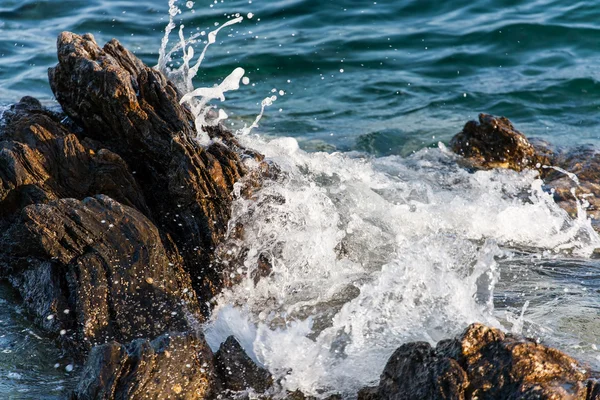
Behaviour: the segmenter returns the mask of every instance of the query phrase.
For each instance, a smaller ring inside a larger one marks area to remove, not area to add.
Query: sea
[[[526,136],[541,138],[558,147],[600,146],[600,8],[596,1],[522,0],[317,0],[145,0],[0,0],[0,109],[29,94],[49,107],[58,107],[48,83],[47,69],[56,64],[56,36],[62,31],[93,34],[99,44],[115,38],[148,64],[172,73],[185,63],[181,49],[164,56],[180,39],[194,37],[195,58],[206,48],[205,56],[189,88],[182,84],[181,90],[219,87],[233,73],[242,84],[208,102],[244,144],[261,152],[282,168],[281,178],[265,185],[253,200],[238,197],[232,208],[232,224],[243,223],[247,230],[241,242],[231,239],[231,252],[244,248],[246,279],[217,297],[212,319],[200,329],[215,351],[228,335],[235,335],[250,356],[278,378],[282,392],[297,390],[322,398],[335,393],[352,400],[361,387],[376,384],[390,354],[403,343],[418,340],[433,343],[461,332],[471,322],[482,322],[563,350],[592,370],[600,370],[600,262],[592,256],[600,241],[583,207],[575,218],[558,207],[535,172],[498,170],[473,172],[462,169],[447,146],[450,139],[481,112],[507,117]],[[61,352],[53,338],[37,327],[9,284],[0,282],[0,399],[62,399],[75,384],[82,367]],[[274,273],[255,284],[250,272],[259,256],[268,254]],[[165,29],[171,22],[172,28],[165,43]]]

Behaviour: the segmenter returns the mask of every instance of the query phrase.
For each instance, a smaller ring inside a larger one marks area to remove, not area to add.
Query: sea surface
[[[518,0],[383,0],[249,0],[179,1],[170,44],[176,43],[180,24],[185,34],[208,33],[240,15],[245,20],[222,29],[208,51],[193,85],[209,87],[219,83],[237,67],[243,67],[250,82],[213,104],[230,115],[225,123],[235,131],[253,122],[265,97],[277,96],[252,134],[240,138],[282,166],[288,178],[267,186],[260,195],[285,197],[286,203],[277,207],[238,199],[232,215],[249,228],[245,240],[250,266],[258,254],[270,254],[275,273],[255,286],[250,279],[221,296],[205,335],[215,349],[228,334],[235,334],[255,360],[281,377],[284,388],[322,396],[339,391],[349,398],[360,387],[375,383],[393,349],[410,340],[437,341],[461,331],[468,323],[478,321],[528,335],[568,352],[596,370],[600,368],[600,298],[600,263],[589,257],[600,241],[584,214],[573,220],[552,202],[534,173],[505,171],[469,172],[459,169],[444,144],[480,111],[508,117],[525,135],[540,137],[560,146],[600,145],[600,8],[596,1]],[[131,1],[127,0],[0,0],[0,106],[10,105],[25,95],[37,96],[46,105],[57,106],[47,81],[47,68],[57,63],[55,39],[61,31],[91,32],[100,44],[115,37],[150,65],[155,65],[170,11],[166,0]],[[75,382],[80,366],[74,365],[31,322],[8,285],[0,286],[0,399],[56,399]],[[175,69],[181,64],[176,53],[168,65]]]

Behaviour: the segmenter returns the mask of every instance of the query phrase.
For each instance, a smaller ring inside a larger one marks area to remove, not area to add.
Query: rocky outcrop
[[[576,216],[578,205],[574,195],[581,199],[585,199],[587,215],[593,217],[593,224],[596,230],[600,231],[600,154],[592,147],[584,146],[573,149],[557,149],[542,140],[527,139],[524,134],[514,128],[511,122],[506,117],[496,117],[486,114],[479,114],[479,122],[471,121],[466,124],[462,131],[453,137],[450,144],[453,151],[463,157],[458,161],[470,169],[481,169],[504,168],[520,171],[527,169],[536,169],[542,178],[548,191],[552,193],[556,202],[572,216]]]
[[[136,178],[144,194],[150,209],[149,216],[165,234],[172,238],[183,258],[186,269],[190,274],[206,314],[208,310],[204,305],[223,287],[222,274],[211,264],[213,251],[223,238],[230,215],[233,185],[249,172],[242,161],[245,157],[261,162],[263,156],[241,149],[231,134],[220,128],[209,129],[209,134],[216,140],[205,149],[190,139],[196,136],[192,117],[188,109],[179,103],[180,96],[174,85],[159,72],[146,66],[117,41],[113,40],[100,49],[91,34],[81,36],[66,32],[58,37],[58,65],[49,71],[50,84],[57,99],[66,113],[83,128],[88,137],[102,142],[107,148],[121,156],[136,174]]]
[[[72,400],[91,400],[174,399],[188,400],[209,398],[217,390],[211,350],[203,339],[192,334],[166,334],[151,341],[144,339],[137,339],[127,346],[112,342],[94,348],[82,373],[80,383],[72,396]]]
[[[199,307],[189,277],[182,268],[180,260],[167,254],[156,227],[142,214],[103,195],[82,200],[63,199],[45,204],[27,206],[13,225],[0,239],[0,267],[12,270],[10,279],[29,307],[48,330],[57,334],[64,330],[61,339],[88,351],[91,346],[113,340],[126,342],[139,337],[155,337],[169,330],[191,330],[190,321],[199,315]]]
[[[531,340],[506,334],[499,330],[474,323],[456,338],[439,342],[435,350],[426,342],[408,343],[397,349],[387,362],[377,389],[366,389],[360,398],[393,400],[398,399],[428,400],[497,399],[579,399],[584,400],[593,399],[594,381],[588,381],[589,372],[570,357],[559,351],[537,343]]]
[[[257,366],[246,354],[237,340],[231,335],[220,347],[218,351],[215,355],[215,361],[216,371],[223,388],[232,392],[243,391],[249,388],[253,388],[257,393],[263,393],[273,385],[273,380],[271,374],[266,370]]]
[[[70,357],[82,362],[89,355],[75,399],[112,398],[132,399],[155,398],[202,399],[219,392],[220,384],[213,366],[213,356],[196,326],[210,311],[210,300],[227,284],[225,266],[215,261],[215,250],[227,232],[234,186],[238,181],[239,195],[250,196],[274,170],[260,154],[242,147],[231,133],[219,126],[206,128],[213,142],[205,148],[192,139],[196,136],[190,111],[179,103],[180,93],[161,73],[148,67],[114,40],[101,49],[90,35],[61,34],[58,39],[59,64],[49,71],[50,83],[63,111],[51,111],[29,96],[4,113],[0,133],[0,277],[12,282],[39,325],[55,336]],[[270,384],[257,381],[265,373],[240,354],[221,353],[219,366],[242,361],[246,379],[263,388]],[[232,380],[223,379],[230,390],[236,384]]]
[[[452,138],[450,145],[454,152],[464,157],[475,168],[487,169],[496,168],[509,168],[519,171],[526,168],[536,168],[536,164],[544,162],[533,146],[522,133],[515,129],[511,122],[506,117],[497,117],[487,114],[479,114],[479,121],[470,121],[464,126],[463,130]]]

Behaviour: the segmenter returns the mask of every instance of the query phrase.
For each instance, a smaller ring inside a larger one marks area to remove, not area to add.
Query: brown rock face
[[[540,159],[534,148],[522,133],[516,130],[508,119],[503,117],[497,117],[487,114],[479,114],[479,122],[471,121],[466,124],[462,131],[453,137],[450,143],[452,150],[466,159],[473,167],[482,169],[501,168],[509,168],[519,171],[525,168],[534,168]]]
[[[91,352],[82,381],[74,397],[78,399],[207,398],[215,389],[213,356],[196,328],[210,309],[207,302],[221,290],[224,272],[214,260],[214,250],[226,233],[234,183],[243,179],[242,195],[250,195],[272,171],[259,154],[243,148],[231,133],[218,126],[207,130],[213,143],[205,149],[190,138],[196,135],[189,111],[178,103],[180,97],[173,85],[160,73],[148,67],[114,40],[101,49],[89,35],[61,34],[58,41],[59,64],[49,72],[52,89],[67,115],[44,109],[36,99],[26,97],[4,114],[0,132],[0,276],[13,284],[40,325],[55,335],[75,360],[82,360]],[[244,163],[247,158],[261,167],[248,171]]]
[[[125,162],[116,154],[102,148],[93,149],[59,122],[59,116],[42,108],[38,101],[32,98],[25,97],[21,102],[13,106],[6,114],[5,126],[0,133],[0,217],[8,217],[27,205],[46,202],[66,197],[82,198],[100,193],[108,195],[126,205],[132,206],[143,212],[148,210],[138,185]]]
[[[150,218],[157,223],[159,229],[171,237],[185,260],[185,268],[189,272],[202,303],[207,301],[220,291],[222,284],[220,272],[211,266],[212,252],[222,239],[230,216],[233,184],[248,173],[240,158],[247,157],[262,158],[250,152],[241,152],[216,141],[206,149],[189,140],[196,135],[189,110],[178,103],[180,97],[176,89],[161,73],[146,66],[115,39],[100,48],[90,34],[82,36],[64,32],[58,38],[59,65],[49,71],[50,84],[55,95],[66,113],[84,128],[86,135],[105,144],[107,148],[121,156],[136,174],[136,178],[143,192],[150,210]],[[212,129],[212,137],[221,137],[225,143],[236,140],[219,129]]]
[[[588,374],[575,360],[559,351],[536,343],[530,340],[507,335],[497,329],[474,323],[455,339],[440,342],[435,350],[426,343],[419,342],[402,345],[390,358],[382,374],[376,397],[373,390],[369,390],[369,398],[390,399],[446,399],[555,399],[575,399],[588,400],[595,384],[586,382]]]
[[[203,339],[190,334],[166,334],[152,341],[139,339],[126,346],[113,342],[94,348],[84,369],[80,383],[72,396],[72,400],[116,400],[167,399],[186,400],[205,399],[212,395],[216,387],[211,350]]]
[[[199,315],[199,307],[188,276],[181,266],[181,260],[168,255],[162,244],[158,230],[150,221],[139,212],[102,195],[82,200],[66,199],[26,207],[13,225],[0,239],[0,266],[14,269],[10,279],[23,296],[25,302],[48,330],[57,333],[64,329],[68,333],[61,336],[61,340],[82,351],[111,340],[128,341],[140,337],[155,337],[168,330],[192,330],[189,320]]]

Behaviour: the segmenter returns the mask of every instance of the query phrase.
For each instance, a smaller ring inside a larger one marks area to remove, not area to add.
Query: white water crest
[[[175,17],[183,12],[177,6],[177,0],[169,0],[169,22],[166,27],[159,51],[159,59],[156,68],[165,74],[178,88],[183,94],[180,103],[187,103],[195,119],[195,126],[197,134],[196,140],[202,144],[208,144],[210,140],[202,128],[207,125],[215,125],[227,118],[227,114],[220,110],[215,118],[207,118],[208,113],[215,107],[208,104],[211,100],[218,99],[225,102],[225,92],[239,89],[241,81],[246,71],[240,67],[236,68],[219,84],[212,87],[203,87],[195,88],[193,82],[205,57],[209,46],[215,43],[218,33],[225,28],[241,22],[245,19],[241,15],[231,19],[207,34],[204,31],[192,34],[189,38],[185,38],[184,25],[179,25],[179,41],[167,51],[171,33],[176,26]],[[172,58],[177,52],[181,52],[181,62],[178,68],[171,68]],[[199,42],[204,43],[204,48],[194,63],[195,50],[193,46]],[[192,8],[193,4],[187,3],[186,8]],[[201,39],[206,35],[206,40]]]
[[[467,172],[456,165],[456,156],[448,152],[443,145],[436,149],[424,149],[410,157],[363,158],[357,154],[305,153],[291,137],[268,141],[254,136],[243,136],[243,143],[262,152],[282,169],[279,179],[267,183],[251,200],[238,197],[234,205],[231,227],[242,224],[245,232],[243,240],[230,239],[225,245],[230,252],[239,252],[245,264],[238,272],[244,280],[218,297],[212,322],[205,329],[208,341],[214,349],[230,334],[235,335],[253,358],[280,378],[284,389],[296,390],[322,397],[341,391],[350,397],[363,387],[377,382],[387,360],[398,346],[409,341],[422,340],[432,343],[453,336],[474,321],[502,327],[494,311],[493,295],[498,278],[498,259],[510,256],[509,248],[548,249],[557,254],[586,257],[600,244],[600,240],[581,207],[579,217],[571,219],[542,188],[543,183],[532,170],[520,173],[507,170]],[[254,273],[261,257],[273,266],[270,275],[255,282]],[[510,321],[515,332],[522,330],[524,315]]]
[[[515,251],[529,252],[541,258],[566,257],[586,259],[600,244],[600,240],[585,212],[586,200],[578,200],[576,218],[571,218],[552,198],[534,171],[493,170],[470,173],[456,165],[457,157],[440,144],[438,148],[424,149],[407,158],[395,156],[374,159],[358,153],[305,153],[294,138],[265,139],[251,133],[278,96],[272,95],[262,101],[261,110],[255,121],[236,132],[241,143],[262,153],[281,170],[277,179],[268,182],[250,198],[240,196],[242,183],[237,183],[229,235],[223,246],[231,259],[242,260],[236,273],[241,282],[216,298],[212,320],[204,326],[204,333],[214,351],[231,334],[238,339],[250,357],[274,374],[281,386],[281,394],[298,389],[321,398],[338,392],[351,399],[361,387],[376,384],[389,356],[403,343],[420,340],[432,343],[456,335],[470,323],[479,322],[520,333],[537,323],[537,332],[551,332],[542,323],[549,320],[549,309],[528,300],[512,314],[495,310],[494,293],[501,284],[501,262],[520,258]],[[213,87],[195,88],[192,81],[221,28],[242,22],[239,15],[208,34],[201,53],[194,63],[194,44],[202,40],[200,33],[184,37],[184,26],[179,26],[179,41],[168,51],[169,36],[176,25],[173,19],[181,13],[176,0],[170,0],[170,19],[162,42],[158,66],[183,92],[182,103],[187,103],[196,118],[197,141],[208,142],[202,126],[223,122],[228,116],[221,108],[213,118],[207,118],[213,100],[225,101],[225,93],[249,82],[241,66]],[[270,264],[269,275],[257,279],[258,264]],[[169,66],[175,53],[182,57],[178,69]],[[242,224],[245,235],[240,239],[232,233]],[[248,169],[257,168],[254,161],[247,159]],[[576,186],[577,177],[569,174]]]

